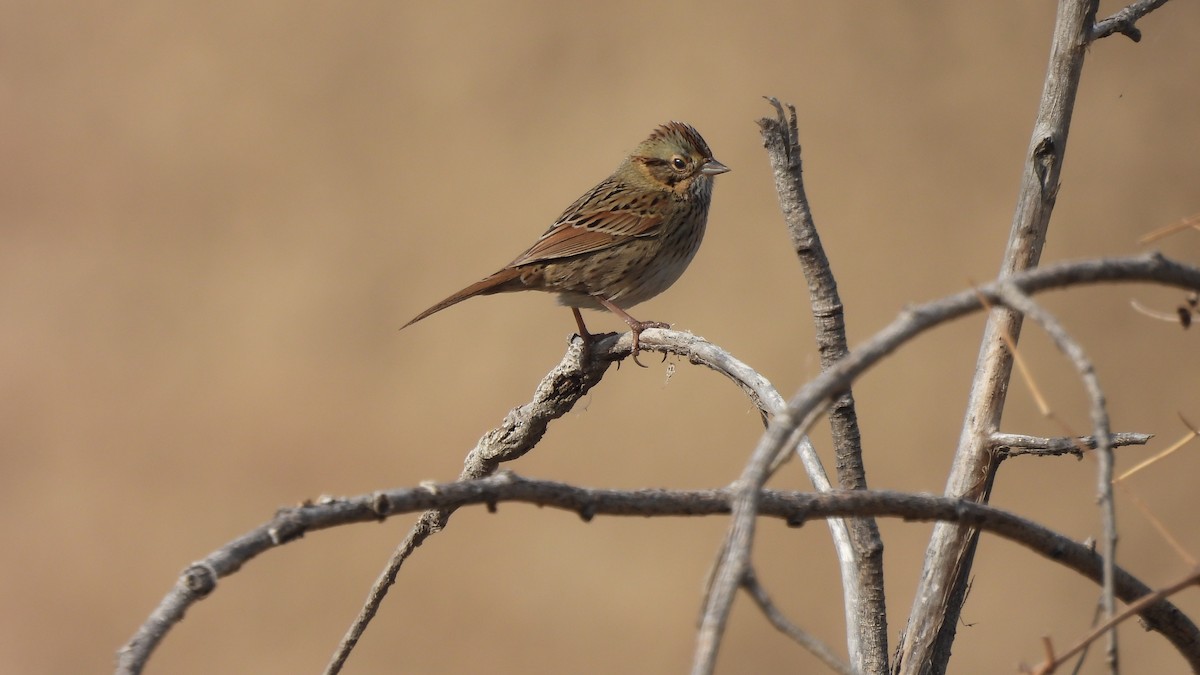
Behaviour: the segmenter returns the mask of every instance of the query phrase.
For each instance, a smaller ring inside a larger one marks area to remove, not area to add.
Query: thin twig
[[[1130,304],[1133,310],[1150,318],[1164,322],[1176,324],[1180,323],[1180,316],[1177,311],[1169,313],[1155,310],[1144,305],[1136,299],[1131,299]]]
[[[815,656],[833,671],[842,675],[860,675],[861,671],[842,661],[829,646],[815,636],[791,622],[773,602],[751,568],[743,578],[742,586],[753,599],[767,618],[775,628]]]
[[[1200,232],[1200,214],[1196,214],[1183,219],[1180,222],[1161,227],[1145,235],[1138,240],[1138,244],[1147,244],[1172,235],[1187,229],[1194,229]]]
[[[1087,656],[1090,650],[1090,644],[1081,649],[1078,654],[1078,658],[1072,670],[1071,675],[1079,675],[1086,662]],[[1093,614],[1090,626],[1094,628],[1099,622],[1103,612],[1102,603],[1098,601],[1093,610]],[[1050,661],[1054,660],[1053,654],[1050,654]]]
[[[1097,444],[1095,436],[1061,437],[1048,438],[996,432],[991,437],[994,448],[1002,459],[1006,459],[1023,455],[1044,456],[1059,456],[1070,454],[1082,459],[1083,455],[1082,449],[1095,449]],[[1124,432],[1111,434],[1110,443],[1113,448],[1136,445],[1144,445],[1154,438],[1154,434],[1133,433]]]
[[[1140,31],[1135,24],[1143,16],[1165,4],[1168,0],[1138,0],[1107,18],[1096,23],[1091,30],[1091,41],[1098,40],[1116,33],[1124,35],[1136,43],[1140,41],[1142,36]]]
[[[648,351],[658,351],[683,357],[693,364],[703,366],[724,376],[743,390],[758,409],[766,422],[786,408],[786,402],[768,379],[720,347],[696,335],[661,329],[647,329],[640,336],[641,347]],[[817,491],[828,491],[834,488],[815,449],[806,436],[787,446],[794,449],[810,482]],[[602,355],[605,349],[612,350],[606,358],[622,358],[630,351],[627,341],[623,335],[620,340],[610,345],[601,342],[595,347]],[[831,520],[830,529],[835,541],[849,541],[844,527]]]
[[[1126,498],[1137,508],[1166,542],[1189,567],[1194,567],[1198,564],[1196,559],[1173,534],[1162,521],[1158,518],[1144,501],[1125,483],[1114,481],[1114,485],[1117,489],[1121,489]]]
[[[501,463],[517,459],[532,449],[545,433],[550,422],[564,415],[599,382],[614,359],[589,358],[584,354],[584,340],[572,340],[562,360],[539,384],[530,402],[511,411],[500,426],[484,435],[468,455],[459,481],[481,478],[495,473]],[[384,569],[374,583],[363,606],[340,642],[324,672],[328,675],[339,673],[367,627],[376,614],[405,561],[428,537],[444,529],[454,509],[428,510],[423,513],[389,559]]]
[[[1114,479],[1114,482],[1118,482],[1123,481],[1147,467],[1169,456],[1189,443],[1200,435],[1200,431],[1192,425],[1180,414],[1180,417],[1185,426],[1189,428],[1189,432],[1175,443],[1159,453],[1137,464]]]

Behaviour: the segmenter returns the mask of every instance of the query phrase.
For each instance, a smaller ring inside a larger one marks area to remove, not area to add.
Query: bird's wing
[[[643,200],[631,195],[625,186],[606,181],[584,195],[567,209],[551,228],[547,230],[535,244],[509,265],[516,266],[589,253],[613,247],[631,239],[658,235],[662,229],[663,217],[650,212]]]

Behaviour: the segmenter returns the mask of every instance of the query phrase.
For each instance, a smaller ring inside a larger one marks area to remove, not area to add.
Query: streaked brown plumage
[[[705,230],[714,176],[729,169],[714,159],[705,141],[691,125],[673,121],[659,127],[626,158],[613,174],[575,201],[530,248],[496,273],[465,288],[417,315],[405,327],[473,296],[533,289],[557,294],[559,303],[572,308],[582,338],[591,339],[578,309],[608,309],[623,319],[631,329],[634,360],[639,350],[639,335],[644,329],[668,324],[638,321],[624,311],[663,292],[679,278],[697,252]]]

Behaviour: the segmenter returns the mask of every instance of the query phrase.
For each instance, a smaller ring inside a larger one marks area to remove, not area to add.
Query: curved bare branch
[[[440,511],[481,504],[494,508],[500,503],[519,502],[572,511],[586,521],[598,516],[711,516],[731,513],[740,498],[736,486],[714,490],[618,490],[588,489],[557,482],[527,480],[507,471],[482,479],[383,491],[350,498],[328,499],[316,504],[280,510],[270,521],[232,541],[188,568],[163,602],[184,610],[215,589],[218,576],[226,576],[263,554],[316,531],[356,523],[375,522],[395,515],[425,510]],[[856,516],[897,517],[913,521],[933,520],[962,523],[1012,541],[1099,584],[1102,576],[1102,559],[1094,550],[1035,523],[998,508],[942,497],[880,491],[845,491],[822,493],[764,490],[757,505],[760,514],[797,527],[812,520]],[[1170,602],[1162,598],[1143,607],[1140,614],[1150,627],[1164,635],[1194,668],[1200,669],[1200,630]],[[1127,603],[1152,594],[1152,589],[1118,567],[1115,576],[1117,595]],[[135,660],[139,652],[122,650],[119,673],[139,672],[146,659]]]

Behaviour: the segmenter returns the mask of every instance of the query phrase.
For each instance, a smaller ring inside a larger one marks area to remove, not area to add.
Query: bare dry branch
[[[991,437],[994,448],[1003,459],[1025,455],[1042,456],[1058,456],[1070,454],[1080,458],[1084,457],[1081,448],[1093,449],[1097,446],[1096,438],[1092,436],[1047,438],[996,432]],[[1130,433],[1113,433],[1110,438],[1112,448],[1135,445],[1144,445],[1154,438],[1154,434]]]
[[[1016,207],[1000,271],[1001,279],[1038,266],[1050,220],[1059,189],[1073,110],[1085,56],[1092,38],[1098,0],[1060,0],[1039,108],[1024,163]],[[893,666],[894,673],[908,675],[944,672],[950,653],[976,550],[976,532],[944,523],[934,527],[911,612]],[[1020,314],[1004,308],[990,312],[982,337],[958,446],[947,483],[946,494],[987,502],[998,465],[987,438],[999,428],[1013,364],[1011,353],[1000,338],[1006,334],[1018,341],[1022,323]]]
[[[776,117],[759,119],[760,130],[773,168],[777,193],[794,249],[807,282],[818,353],[824,370],[848,354],[843,306],[832,270],[813,220],[804,187],[801,153],[795,106],[785,108],[776,98],[766,98],[775,109]],[[883,543],[876,524],[871,519],[854,519],[846,522],[848,546],[840,546],[840,527],[834,530],[842,581],[848,650],[853,667],[863,672],[881,673],[886,671],[888,662],[886,601],[883,568]],[[844,489],[864,489],[868,487],[862,455],[861,437],[852,390],[847,387],[832,400],[829,415],[839,485]]]
[[[923,305],[909,308],[888,326],[830,369],[823,372],[803,387],[789,402],[787,409],[775,417],[757,446],[735,486],[739,495],[714,584],[698,634],[692,672],[701,673],[700,664],[713,663],[733,599],[745,568],[754,534],[758,497],[766,478],[771,460],[798,429],[836,393],[901,345],[934,326],[979,310],[978,293],[994,304],[1004,304],[999,292],[1000,283],[994,283]],[[1129,258],[1069,262],[1016,274],[1005,280],[1027,294],[1078,284],[1120,281],[1154,281],[1183,288],[1200,288],[1200,268],[1170,261],[1157,253]]]
[[[1124,35],[1134,42],[1140,42],[1142,34],[1135,24],[1143,16],[1165,4],[1168,0],[1138,0],[1107,18],[1096,23],[1093,27],[1091,33],[1091,40],[1098,40],[1116,33]]]
[[[542,438],[550,422],[568,412],[601,378],[610,364],[630,356],[631,344],[628,333],[609,335],[594,343],[588,355],[582,354],[582,340],[573,340],[561,362],[539,384],[531,402],[512,411],[500,426],[485,435],[468,455],[459,481],[490,476],[503,463],[523,456]],[[686,357],[691,363],[705,366],[725,376],[741,388],[766,418],[784,408],[783,399],[767,379],[722,349],[697,336],[663,329],[650,329],[641,335],[642,347]],[[325,671],[329,675],[339,672],[394,582],[404,561],[430,536],[446,527],[452,510],[431,511],[422,515],[395,551],[373,586],[363,607],[341,642]],[[816,451],[805,437],[793,444],[811,481],[818,492],[832,489]],[[829,521],[836,541],[849,541],[844,526],[838,521]]]
[[[232,541],[189,567],[159,606],[179,615],[158,625],[164,632],[182,617],[183,612],[215,590],[219,579],[230,575],[259,556],[315,531],[355,523],[375,522],[398,514],[422,511],[451,511],[471,504],[494,506],[506,502],[520,502],[575,512],[585,521],[597,516],[704,516],[730,514],[740,497],[735,486],[717,490],[682,491],[664,490],[603,490],[582,488],[555,482],[523,479],[507,471],[482,479],[383,491],[347,498],[327,498],[318,503],[280,510],[270,521]],[[1093,550],[1033,522],[999,509],[944,497],[875,491],[842,491],[821,494],[764,490],[757,504],[759,514],[797,526],[816,519],[858,516],[897,517],[912,521],[947,520],[968,525],[1012,541],[1097,583],[1101,580],[1102,559]],[[1168,601],[1158,596],[1137,610],[1150,628],[1163,634],[1195,669],[1200,669],[1200,629]],[[1116,584],[1118,597],[1129,603],[1152,594],[1152,589],[1117,567]],[[120,653],[119,673],[139,673],[153,647],[132,643]]]

